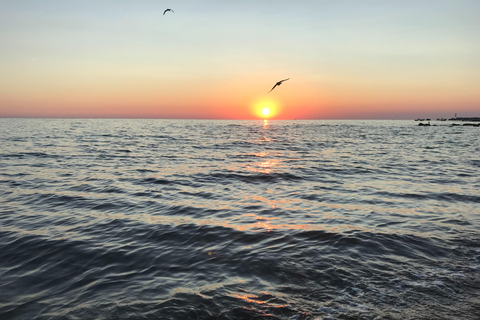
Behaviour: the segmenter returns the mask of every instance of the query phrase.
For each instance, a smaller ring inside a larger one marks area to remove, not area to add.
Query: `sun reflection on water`
[[[263,298],[253,294],[249,294],[241,293],[243,294],[236,293],[232,293],[234,294],[229,295],[235,298],[240,299],[246,302],[251,303],[258,305],[262,305],[265,307],[284,308],[288,306],[286,305],[271,302],[267,300],[268,301],[259,300]],[[266,292],[261,293],[268,297],[272,297],[273,296]]]
[[[247,167],[248,170],[254,172],[266,174],[270,174],[278,165],[279,164],[279,160],[273,159],[269,159],[252,165]]]

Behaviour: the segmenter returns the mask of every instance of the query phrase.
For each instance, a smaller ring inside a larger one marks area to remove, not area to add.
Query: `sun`
[[[252,103],[252,110],[254,115],[259,118],[264,119],[268,118],[268,119],[276,117],[279,111],[278,109],[278,105],[277,101],[273,100],[270,98],[261,98]]]

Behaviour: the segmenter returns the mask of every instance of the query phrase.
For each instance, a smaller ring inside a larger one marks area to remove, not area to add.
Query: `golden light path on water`
[[[250,193],[236,195],[236,201],[216,200],[216,209],[224,211],[235,211],[240,207],[250,206],[255,207],[264,207],[268,215],[260,215],[248,212],[237,215],[227,220],[214,218],[198,219],[191,217],[178,217],[150,214],[128,215],[129,219],[137,219],[154,224],[170,224],[174,225],[191,224],[202,226],[215,225],[243,231],[258,232],[276,230],[301,230],[306,231],[319,230],[335,232],[354,230],[367,230],[353,223],[345,223],[352,218],[333,212],[341,209],[356,210],[365,210],[365,208],[346,204],[341,205],[337,204],[320,203],[289,195],[284,195],[275,190],[267,188],[264,192],[263,196],[259,194],[254,196]],[[284,162],[285,156],[282,152],[273,150],[258,151],[250,155],[260,159],[256,162],[238,163],[232,166],[227,166],[222,169],[231,172],[255,173],[267,176],[283,171],[288,165]],[[301,212],[305,211],[305,217],[299,220],[285,219],[276,214],[276,210],[281,210]],[[269,131],[270,124],[268,119],[263,119],[263,132],[256,140],[263,144],[271,142]],[[209,207],[195,200],[189,201],[185,198],[183,204],[189,206],[196,210],[200,210]],[[325,221],[343,221],[342,225],[332,225],[328,223],[319,223],[318,220]],[[181,193],[194,195],[194,190],[188,191],[186,187]],[[119,219],[126,219],[127,215],[117,214]],[[177,167],[172,173],[182,171]],[[183,168],[190,173],[193,168]],[[316,206],[317,210],[311,211],[312,207]],[[381,212],[381,208],[371,208]],[[305,219],[308,215],[309,219]]]
[[[365,207],[349,204],[320,203],[289,195],[285,195],[275,190],[266,188],[263,195],[258,194],[254,196],[250,193],[236,195],[236,201],[232,201],[219,199],[215,201],[218,210],[227,211],[235,211],[239,208],[247,206],[258,207],[264,207],[268,215],[261,215],[245,212],[227,220],[214,218],[198,219],[191,217],[177,217],[154,214],[124,214],[118,213],[109,215],[110,218],[119,219],[132,219],[154,224],[170,224],[174,225],[193,224],[202,226],[215,225],[243,231],[258,232],[266,230],[301,230],[306,231],[319,230],[335,232],[354,230],[367,230],[356,223],[347,223],[354,218],[337,213],[338,211],[347,210],[388,212],[388,208],[381,208],[377,206]],[[255,173],[267,176],[283,171],[288,166],[285,162],[285,156],[282,152],[273,150],[266,150],[249,154],[260,160],[255,162],[238,163],[233,166],[227,166],[222,169],[231,172]],[[277,210],[305,212],[305,216],[298,220],[285,219],[276,213]],[[268,119],[263,119],[263,133],[255,139],[262,143],[270,143],[271,139],[269,134],[270,124]],[[178,166],[168,168],[160,175],[156,177],[160,179],[168,173],[173,174],[180,171],[192,173],[197,169]],[[193,199],[189,201],[187,197],[183,203],[195,210],[202,210],[209,206]],[[195,196],[195,191],[185,186],[181,193]],[[406,215],[415,215],[415,209],[398,209]],[[327,222],[337,220],[336,226]],[[311,207],[317,208],[312,212]],[[95,196],[102,197],[102,193]]]

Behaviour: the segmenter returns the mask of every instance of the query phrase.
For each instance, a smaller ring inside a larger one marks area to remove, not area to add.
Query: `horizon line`
[[[214,120],[225,121],[253,121],[255,120],[262,121],[266,120],[271,121],[303,121],[326,120],[408,120],[415,120],[419,119],[415,117],[409,118],[297,118],[293,119],[281,118],[236,118],[238,119],[230,118],[165,118],[143,117],[79,117],[57,116],[42,116],[38,117],[32,116],[0,116],[0,119],[62,119],[71,120],[78,119],[91,120],[95,119],[114,120],[203,120],[210,121]],[[434,121],[439,117],[428,118],[426,117],[422,119],[430,119]],[[465,116],[468,117],[477,117],[475,116]]]

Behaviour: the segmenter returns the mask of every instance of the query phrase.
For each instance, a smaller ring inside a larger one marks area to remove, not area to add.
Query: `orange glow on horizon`
[[[263,87],[255,79],[247,78],[222,83],[212,80],[204,84],[199,84],[193,80],[174,79],[164,86],[159,86],[160,82],[150,81],[139,82],[132,86],[130,82],[108,78],[91,79],[87,77],[70,81],[36,84],[32,79],[24,85],[14,82],[0,90],[0,117],[121,118],[198,119],[225,119],[242,120],[246,119],[277,120],[318,119],[409,119],[421,117],[447,117],[455,112],[468,116],[478,116],[478,100],[469,85],[462,91],[435,90],[443,88],[440,84],[428,90],[422,87],[413,87],[405,85],[397,88],[387,88],[363,85],[360,80],[356,79],[359,85],[345,88],[342,81],[335,78],[333,84],[314,87],[315,79],[289,81],[288,86],[269,94],[257,92]],[[453,104],[463,104],[462,108],[452,108]],[[183,94],[185,87],[189,88],[189,94]],[[64,79],[59,76],[54,78]]]

